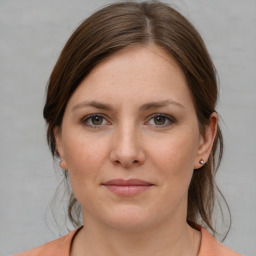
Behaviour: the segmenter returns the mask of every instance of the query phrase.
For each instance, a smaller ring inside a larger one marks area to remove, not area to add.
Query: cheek
[[[78,133],[65,133],[70,135],[64,138],[65,143],[64,148],[64,153],[65,157],[68,167],[71,172],[81,173],[81,174],[88,170],[97,168],[106,157],[108,143],[104,138],[98,139],[93,136],[86,135],[82,132]]]
[[[180,173],[184,169],[183,171],[193,169],[194,163],[195,158],[197,153],[197,140],[193,136],[185,135],[187,136],[179,135],[171,136],[167,140],[166,138],[161,141],[158,141],[154,147],[151,146],[152,150],[151,152],[152,158],[164,168],[170,168],[176,173]]]
[[[196,145],[197,140],[196,140],[195,136],[185,132],[185,135],[177,135],[164,140],[163,139],[160,148],[159,144],[152,147],[151,156],[152,163],[159,172],[161,179],[159,181],[163,186],[165,192],[169,198],[169,196],[178,198],[186,193],[190,183],[192,176],[194,168],[194,162],[196,155],[197,149]]]
[[[70,180],[73,192],[78,200],[81,204],[87,207],[87,202],[91,202],[90,198],[92,194],[99,182],[101,177],[100,174],[106,158],[107,144],[103,139],[97,140],[91,136],[84,136],[78,134],[76,135],[72,134],[72,136],[66,137],[65,142],[64,151],[68,167]],[[95,198],[95,204],[98,199]]]
[[[95,192],[95,189],[98,188],[100,182],[102,182],[102,174],[106,171],[105,164],[108,157],[109,142],[109,138],[102,136],[98,136],[88,135],[87,137],[83,131],[80,131],[72,134],[66,132],[69,136],[65,136],[65,147],[64,145],[66,159],[68,167],[70,180],[73,191],[77,199],[84,208],[89,208],[93,205],[100,204],[101,200]],[[91,198],[94,198],[93,203]]]

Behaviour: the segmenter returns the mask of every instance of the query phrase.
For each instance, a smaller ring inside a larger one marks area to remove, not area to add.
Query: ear
[[[57,151],[59,155],[60,159],[60,164],[59,162],[60,167],[64,170],[67,170],[68,168],[65,158],[65,155],[63,149],[61,133],[61,128],[59,127],[55,127],[54,129],[54,133],[56,144]]]
[[[200,163],[200,160],[203,160],[205,164],[207,162],[210,155],[215,138],[217,133],[218,125],[218,116],[216,112],[213,112],[210,117],[209,124],[205,126],[205,134],[200,136],[197,154],[196,159],[195,157],[194,169],[198,169],[202,167],[204,165]]]

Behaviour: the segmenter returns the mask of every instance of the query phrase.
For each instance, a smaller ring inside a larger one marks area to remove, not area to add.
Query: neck
[[[71,256],[87,255],[90,256],[102,255],[103,251],[105,256],[118,256],[120,255],[125,256],[138,255],[142,256],[146,255],[149,256],[153,255],[164,256],[194,256],[198,255],[200,244],[200,232],[193,229],[185,222],[181,223],[163,223],[149,229],[133,231],[125,231],[104,226],[104,228],[96,221],[88,220],[88,212],[87,214],[87,220],[83,220],[86,226],[81,229],[74,240],[72,245]]]

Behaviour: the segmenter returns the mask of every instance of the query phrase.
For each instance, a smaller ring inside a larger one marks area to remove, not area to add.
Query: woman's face
[[[184,74],[175,61],[161,49],[155,46],[138,46],[127,50],[118,54],[96,67],[81,83],[71,97],[66,108],[61,129],[55,129],[58,150],[62,160],[61,165],[63,169],[68,169],[73,192],[82,206],[84,220],[88,223],[97,223],[102,225],[119,229],[140,230],[164,223],[186,221],[187,201],[188,189],[194,169],[201,167],[199,163],[201,158],[207,160],[210,142],[200,135],[197,118],[191,95]]]

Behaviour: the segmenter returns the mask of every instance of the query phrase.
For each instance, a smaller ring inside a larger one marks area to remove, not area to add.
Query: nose
[[[110,159],[113,164],[122,166],[125,168],[131,168],[143,164],[145,160],[145,153],[141,144],[141,134],[137,131],[136,127],[131,126],[133,127],[126,125],[128,126],[118,128],[116,129],[114,139],[113,137],[113,142],[110,155]]]

